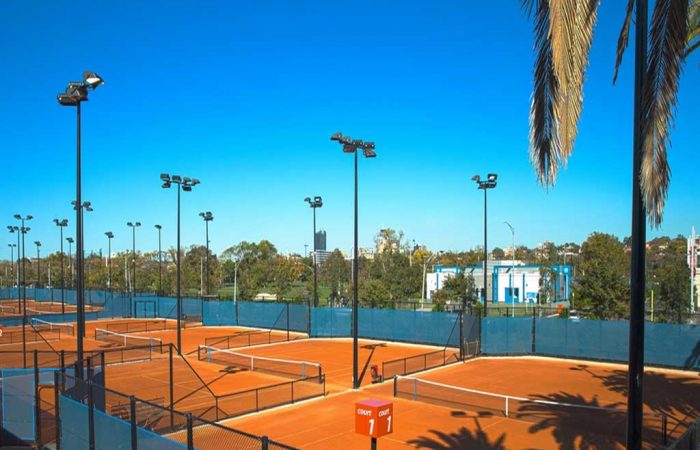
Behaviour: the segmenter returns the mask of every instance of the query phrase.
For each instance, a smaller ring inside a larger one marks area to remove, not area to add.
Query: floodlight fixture
[[[154,225],[155,228],[159,230],[163,229],[161,228],[163,227],[159,224]]]
[[[90,71],[83,71],[83,81],[85,86],[93,90],[100,86],[104,84],[104,79],[98,75],[94,72]]]
[[[105,232],[105,234],[108,238],[109,239],[115,238],[114,237],[114,236],[113,232],[109,231],[107,232]]]
[[[343,133],[337,132],[333,134],[332,135],[330,139],[333,141],[339,141],[343,138],[342,134]]]

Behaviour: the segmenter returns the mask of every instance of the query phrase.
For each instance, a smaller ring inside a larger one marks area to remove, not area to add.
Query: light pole
[[[10,287],[12,287],[12,283],[14,282],[14,254],[14,250],[17,246],[16,244],[12,243],[7,245],[11,250],[11,256],[10,277]]]
[[[61,275],[61,310],[63,315],[65,312],[65,289],[64,258],[65,256],[63,250],[63,228],[67,227],[68,223],[67,219],[58,220],[60,219],[54,219],[54,223],[59,227],[60,233],[60,253]]]
[[[513,293],[514,285],[514,272],[515,250],[515,232],[513,226],[507,221],[503,221],[509,228],[511,232],[512,236],[512,258],[510,282],[510,294],[512,306],[512,315],[514,318],[514,308],[515,310],[514,301],[514,291]]]
[[[138,222],[133,223],[128,221],[126,225],[132,229],[132,304],[134,295],[135,297],[136,285],[136,264],[135,243],[135,236],[136,228],[140,227],[142,223]]]
[[[192,179],[188,177],[182,177],[178,175],[170,175],[166,173],[161,173],[160,178],[163,183],[161,188],[168,189],[175,183],[177,191],[177,242],[176,279],[176,289],[177,329],[177,347],[178,353],[181,353],[181,322],[182,308],[180,279],[181,277],[180,265],[181,261],[180,240],[180,191],[191,192],[192,188],[201,182],[197,179]]]
[[[24,368],[26,368],[26,326],[27,322],[26,299],[26,268],[25,263],[26,259],[25,244],[25,236],[30,230],[30,228],[25,226],[25,222],[32,219],[32,215],[27,215],[23,217],[16,213],[13,217],[21,222],[21,226],[19,227],[19,231],[21,234],[21,244],[22,262],[21,266],[22,290],[22,305],[23,317],[22,324],[23,346],[23,360]]]
[[[159,287],[158,296],[163,296],[162,283],[162,256],[161,243],[162,245],[161,237],[162,227],[159,223],[153,226],[158,230],[158,251],[159,273]]]
[[[18,309],[18,313],[22,310],[21,297],[20,272],[20,260],[21,252],[20,254],[21,247],[20,238],[21,240],[20,226],[7,226],[9,233],[17,233],[17,244],[15,244],[17,251],[17,259],[16,276]]]
[[[69,283],[70,288],[73,288],[74,282],[74,269],[72,257],[72,244],[74,243],[74,239],[71,237],[67,237],[66,240],[68,242],[69,248],[69,254],[68,256],[70,272],[70,285]]]
[[[57,99],[61,106],[76,106],[77,115],[76,190],[76,205],[82,205],[81,182],[81,103],[88,100],[88,90],[93,90],[105,82],[95,72],[85,71],[81,82],[70,82],[64,93],[58,94]],[[79,362],[78,377],[82,379],[83,339],[85,325],[84,321],[83,274],[83,234],[82,209],[76,206],[76,234],[77,244],[76,248],[77,262],[77,326],[78,330],[77,349],[77,358]]]
[[[331,136],[331,140],[337,142],[342,145],[342,149],[344,153],[354,153],[354,236],[353,259],[353,285],[354,289],[353,306],[353,389],[359,389],[358,364],[358,281],[359,274],[358,265],[359,260],[358,255],[359,251],[358,246],[358,150],[361,150],[366,158],[372,158],[376,157],[375,146],[374,142],[364,142],[361,140],[352,140],[350,136],[343,136],[339,131]]]
[[[487,300],[488,296],[487,281],[487,261],[488,257],[487,244],[487,190],[495,188],[497,184],[497,174],[491,173],[487,175],[487,179],[482,181],[479,175],[472,176],[472,180],[476,182],[478,189],[482,189],[484,192],[484,249],[483,274],[484,294],[483,298],[484,312],[484,317],[488,317],[487,312],[487,307],[488,303]]]
[[[200,211],[199,216],[202,217],[205,223],[206,235],[205,237],[206,239],[206,294],[210,296],[210,286],[209,263],[209,235],[208,230],[209,222],[214,219],[213,215],[211,211],[201,212]]]
[[[109,231],[104,233],[108,239],[108,289],[110,293],[110,297],[111,299],[112,288],[112,284],[111,261],[111,242],[114,237],[114,236],[113,232]]]
[[[35,291],[35,301],[36,299],[36,289],[40,287],[41,282],[40,277],[40,248],[42,244],[39,240],[33,242],[36,246],[37,254],[37,279]]]
[[[323,206],[323,202],[321,196],[315,196],[312,201],[311,197],[306,197],[304,201],[308,203],[313,212],[313,251],[312,255],[313,269],[313,282],[314,286],[313,303],[313,307],[318,307],[317,278],[317,248],[316,225],[316,209]],[[309,318],[311,313],[311,309],[309,306]]]

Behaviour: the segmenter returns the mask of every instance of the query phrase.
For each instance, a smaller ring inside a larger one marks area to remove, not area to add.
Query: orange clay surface
[[[352,387],[352,339],[311,339],[270,345],[237,349],[238,352],[261,356],[319,363],[326,377],[327,389],[330,393],[342,391]],[[440,348],[428,346],[360,340],[358,356],[359,377],[363,386],[371,384],[370,366],[377,365],[380,371],[383,362],[439,350]]]
[[[77,309],[76,305],[70,304],[61,305],[60,299],[57,301],[44,301],[38,302],[27,298],[26,303],[28,316],[40,315],[52,313],[75,313]],[[24,301],[18,302],[18,299],[2,299],[0,305],[4,308],[0,308],[0,317],[18,317],[22,315]],[[85,312],[91,312],[102,311],[101,307],[90,305],[85,305]]]
[[[227,425],[252,433],[267,434],[272,439],[305,449],[348,449],[363,448],[369,445],[369,438],[354,434],[354,403],[359,400],[377,398],[394,401],[395,432],[379,440],[379,449],[421,448],[440,449],[469,449],[624,448],[624,427],[613,436],[595,428],[596,421],[560,410],[544,418],[523,420],[473,408],[446,407],[392,396],[392,383],[382,385],[343,393],[320,400],[314,400],[268,412],[225,421]],[[626,367],[619,365],[575,362],[534,358],[514,358],[510,359],[479,359],[434,370],[419,377],[427,379],[486,391],[533,397],[537,396],[574,403],[610,405],[618,402],[625,403]],[[695,373],[648,370],[645,379],[645,411],[666,412],[669,416],[669,431],[672,437],[680,435],[690,421],[700,413],[700,378]],[[645,429],[646,435],[654,435],[658,430]],[[646,441],[645,448],[655,448],[654,444]]]

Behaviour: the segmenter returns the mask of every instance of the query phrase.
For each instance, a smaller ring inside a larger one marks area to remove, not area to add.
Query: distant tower
[[[325,230],[321,230],[316,233],[315,238],[315,246],[317,251],[326,251],[326,232]]]

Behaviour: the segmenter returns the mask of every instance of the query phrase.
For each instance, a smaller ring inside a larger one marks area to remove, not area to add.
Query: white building
[[[700,237],[696,236],[694,227],[693,226],[691,234],[687,241],[687,261],[691,274],[691,287],[694,291],[694,301],[691,302],[691,309],[694,311],[698,311],[700,304],[698,298],[700,295],[700,258],[698,258],[698,254],[700,251]],[[689,292],[689,300],[691,298]]]
[[[540,266],[524,264],[522,261],[496,260],[487,262],[487,302],[492,303],[535,303],[540,289]],[[483,299],[484,292],[483,263],[472,267],[449,266],[434,266],[434,272],[426,274],[427,298],[431,299],[434,292],[444,287],[446,281],[461,272],[473,276],[478,293],[478,297]],[[571,291],[571,267],[567,265],[560,265],[551,267],[557,275],[553,281],[553,296],[547,301],[552,302],[569,301]]]

